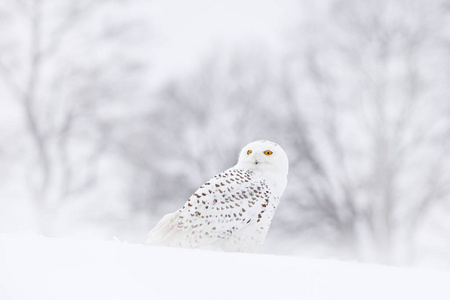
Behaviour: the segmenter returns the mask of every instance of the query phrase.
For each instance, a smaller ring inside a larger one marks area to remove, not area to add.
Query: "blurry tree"
[[[99,164],[117,124],[117,105],[146,93],[132,81],[142,74],[143,68],[138,63],[132,47],[146,40],[137,29],[140,25],[138,20],[131,22],[120,17],[120,7],[115,7],[116,1],[105,0],[59,1],[31,0],[1,2],[0,8],[7,20],[2,23],[3,33],[0,43],[0,78],[3,82],[4,92],[19,105],[23,113],[24,129],[28,139],[26,143],[31,159],[23,166],[28,169],[28,181],[40,219],[39,223],[43,231],[50,232],[56,213],[72,195],[88,191],[96,182]]]
[[[138,122],[136,134],[142,136],[139,143],[132,142],[137,140],[135,136],[129,135],[123,142],[124,157],[137,167],[136,178],[139,179],[141,190],[134,190],[142,200],[140,210],[144,208],[160,217],[162,213],[166,213],[177,208],[204,182],[217,173],[234,165],[241,148],[250,141],[263,138],[277,140],[276,131],[281,129],[280,125],[284,107],[278,105],[273,93],[274,85],[273,73],[267,59],[268,55],[262,48],[258,53],[254,47],[229,53],[213,52],[197,69],[188,75],[174,79],[166,84],[156,96],[155,109]]]
[[[299,28],[294,51],[286,57],[283,82],[286,102],[291,108],[292,139],[306,152],[299,153],[299,170],[295,179],[303,191],[295,202],[301,218],[290,219],[290,232],[304,233],[308,230],[320,239],[328,237],[333,245],[348,247],[354,255],[366,259],[371,255],[377,260],[389,262],[397,255],[411,254],[415,235],[432,208],[449,197],[449,180],[447,147],[441,142],[444,137],[446,117],[441,113],[447,102],[443,97],[448,91],[443,66],[447,65],[449,58],[440,45],[442,31],[448,23],[439,1],[368,1],[336,0],[320,6]]]

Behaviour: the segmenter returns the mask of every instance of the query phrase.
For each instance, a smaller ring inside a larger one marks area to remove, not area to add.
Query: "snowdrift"
[[[247,299],[300,299],[304,300],[327,299],[378,299],[434,299],[450,299],[450,273],[434,270],[399,268],[282,256],[254,254],[226,253],[202,250],[192,250],[168,248],[123,243],[118,241],[99,241],[47,238],[35,235],[1,234],[0,239],[0,300],[21,299],[64,299],[132,299]]]

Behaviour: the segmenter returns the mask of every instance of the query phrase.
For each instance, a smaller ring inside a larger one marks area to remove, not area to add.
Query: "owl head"
[[[282,148],[276,143],[265,140],[259,140],[250,143],[241,150],[236,167],[247,169],[254,171],[269,172],[278,173],[276,174],[287,176],[288,170],[288,159],[286,154]]]

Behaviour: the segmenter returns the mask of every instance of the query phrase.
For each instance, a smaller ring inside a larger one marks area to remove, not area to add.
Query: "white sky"
[[[156,0],[149,7],[153,19],[156,51],[152,54],[157,74],[164,76],[189,70],[198,64],[198,60],[214,48],[232,48],[238,45],[244,45],[249,42],[255,42],[265,44],[275,51],[279,51],[286,35],[284,29],[288,27],[294,13],[294,0],[188,0]]]

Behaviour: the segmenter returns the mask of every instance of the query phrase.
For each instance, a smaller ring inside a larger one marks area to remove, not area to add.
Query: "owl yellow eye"
[[[272,151],[268,150],[264,151],[264,154],[267,155],[271,155],[274,153]]]
[[[250,155],[252,152],[252,150],[248,150],[247,153],[247,155]]]

